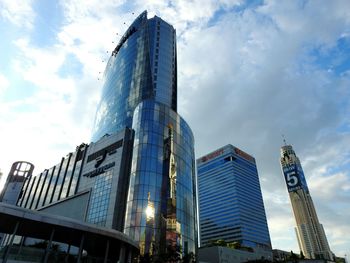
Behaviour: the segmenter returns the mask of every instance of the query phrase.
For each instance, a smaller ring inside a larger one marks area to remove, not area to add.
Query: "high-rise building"
[[[238,242],[243,246],[271,250],[271,244],[265,212],[257,170],[255,159],[250,155],[239,149],[231,145],[227,145],[198,159],[197,158],[199,202],[199,218],[201,247],[221,239],[227,242]]]
[[[291,145],[285,145],[281,147],[281,158],[280,160],[282,169],[285,179],[295,218],[296,222],[296,233],[299,246],[305,257],[311,259],[334,259],[328,243],[323,227],[319,222],[315,208],[307,185],[301,164],[299,159],[296,155]]]
[[[196,210],[193,135],[189,125],[177,114],[177,76],[176,33],[174,28],[159,17],[147,19],[147,12],[142,12],[130,26],[112,53],[105,70],[103,91],[96,115],[95,124],[92,140],[96,140],[105,134],[113,133],[125,127],[132,128],[135,132],[128,196],[127,199],[124,232],[139,243],[141,254],[146,255],[160,255],[166,253],[182,254],[195,253],[197,232],[196,219]]]
[[[177,67],[176,44],[176,32],[174,28],[162,19],[156,16],[148,20],[146,11],[137,17],[135,21],[131,24],[112,53],[107,63],[103,78],[104,83],[100,102],[96,114],[92,141],[96,141],[107,133],[110,134],[126,127],[132,128],[134,111],[140,102],[149,99],[167,106],[175,112],[177,109]]]
[[[197,244],[195,164],[194,153],[194,138],[189,126],[177,112],[177,82],[176,33],[173,27],[157,16],[149,19],[145,10],[129,27],[112,53],[109,59],[104,73],[101,100],[97,110],[91,144],[82,144],[72,153],[61,159],[59,163],[36,176],[30,176],[23,186],[23,194],[16,201],[18,206],[47,213],[63,216],[90,223],[106,228],[121,231],[138,244],[142,256],[162,261],[167,256],[181,257],[196,255]]]

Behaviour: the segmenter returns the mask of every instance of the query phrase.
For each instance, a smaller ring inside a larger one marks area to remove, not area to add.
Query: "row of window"
[[[66,158],[62,158],[62,162],[36,176],[29,177],[24,184],[21,195],[17,203],[19,206],[30,209],[38,209],[49,204],[65,198],[69,196],[74,195],[81,171],[83,155],[87,148],[82,144],[74,154],[70,153]]]
[[[167,231],[166,227],[162,227],[162,223],[167,217],[172,220],[176,220],[178,230],[182,236],[190,236],[195,241],[195,209],[194,174],[193,137],[187,125],[183,124],[183,120],[167,106],[158,104],[150,101],[143,101],[137,108],[134,114],[133,128],[135,129],[134,154],[133,156],[132,175],[130,181],[130,190],[128,195],[126,228],[136,240],[142,242],[144,236],[140,231],[139,225],[144,225],[151,224],[152,227],[159,226],[159,235],[165,236],[170,235]],[[154,221],[149,221],[146,211],[150,201],[154,208],[153,215]],[[149,144],[153,139],[157,139],[157,143]],[[180,149],[186,153],[181,156],[179,155]],[[186,145],[184,135],[188,135]],[[147,137],[147,144],[142,140]],[[175,198],[170,196],[175,191]],[[153,189],[155,194],[158,193],[156,196],[152,195]],[[157,191],[151,184],[157,186]],[[175,179],[170,179],[172,174]],[[172,113],[174,118],[170,118]],[[158,145],[158,139],[161,141]]]

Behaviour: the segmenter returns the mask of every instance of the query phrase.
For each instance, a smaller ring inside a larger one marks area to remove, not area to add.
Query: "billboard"
[[[288,190],[290,192],[296,191],[300,189],[303,189],[308,190],[306,182],[302,168],[295,164],[291,165],[289,165],[283,168],[283,171]]]

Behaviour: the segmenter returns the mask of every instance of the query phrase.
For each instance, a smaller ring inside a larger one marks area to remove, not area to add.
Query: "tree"
[[[227,247],[234,249],[240,249],[242,247],[240,243],[238,242],[231,242],[227,244]]]
[[[297,261],[299,258],[296,254],[295,255],[291,249],[291,252],[289,258],[291,260],[294,262],[298,262]]]

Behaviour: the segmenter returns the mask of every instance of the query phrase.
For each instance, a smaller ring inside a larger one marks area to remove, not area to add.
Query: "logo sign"
[[[225,149],[220,149],[201,158],[201,162],[205,162],[214,158],[222,154],[223,154],[224,150]]]
[[[107,154],[107,150],[105,150],[102,155],[97,158],[96,159],[95,168],[98,168],[102,163],[105,159]]]
[[[240,156],[249,161],[255,163],[255,159],[251,156],[243,151],[237,148],[235,148],[235,153]]]
[[[107,164],[94,170],[87,173],[83,174],[84,177],[88,177],[90,178],[94,177],[103,173],[108,169],[114,166],[115,166],[115,162],[114,162]]]

